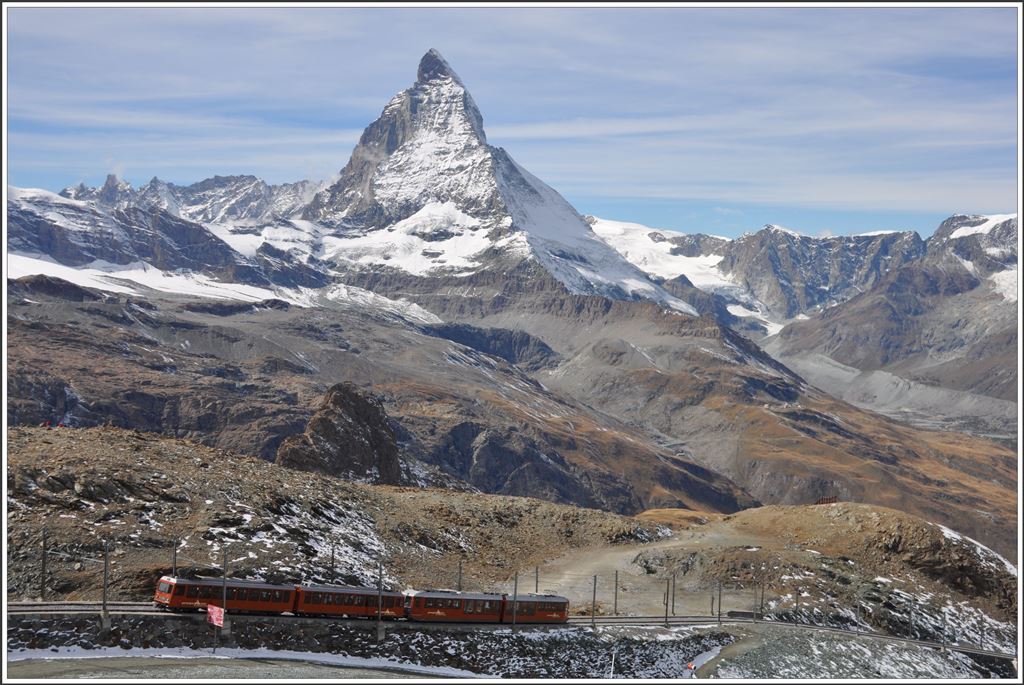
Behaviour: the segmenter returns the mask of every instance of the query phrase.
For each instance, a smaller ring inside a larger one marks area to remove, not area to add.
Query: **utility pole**
[[[666,628],[669,627],[669,616],[670,594],[670,589],[671,579],[666,578],[665,605],[665,624]]]
[[[671,608],[672,615],[674,616],[676,612],[675,609],[676,587],[676,574],[675,571],[672,575],[671,584],[672,591]]]
[[[722,612],[722,584],[720,580],[718,583],[718,611],[717,616],[719,626],[722,622],[721,618]]]
[[[335,573],[335,550],[336,542],[333,536],[331,539],[331,559],[330,563],[331,573],[331,584],[334,585],[336,576]]]
[[[794,621],[795,623],[799,622],[800,599],[802,591],[800,587],[796,587],[796,603],[794,615]]]
[[[758,618],[757,608],[758,600],[758,588],[756,582],[753,585],[753,621],[756,622]]]
[[[761,587],[761,591],[759,609],[759,613],[763,615],[764,609],[764,603],[765,583],[762,582]]]
[[[179,541],[176,538],[174,541],[172,553],[172,577],[177,577],[177,565],[176,561],[177,557],[177,553]]]
[[[539,594],[539,566],[535,566],[535,594]]]
[[[592,619],[592,628],[596,629],[596,603],[597,581],[598,576],[594,574],[593,579],[592,609],[591,613]]]
[[[47,544],[47,536],[45,527],[43,527],[41,531],[42,536],[41,547],[41,565],[40,588],[40,600],[45,602],[46,596],[46,588]]]
[[[514,578],[513,602],[512,625],[512,630],[515,630],[516,621],[517,617],[518,601],[518,572],[516,572]]]
[[[103,562],[104,566],[103,579],[102,608],[102,616],[105,624],[108,618],[108,610],[107,605],[109,577],[109,541],[104,538],[103,547]]]
[[[713,617],[715,614],[715,599],[714,592],[712,592],[710,596],[710,613],[709,615]]]
[[[458,565],[458,573],[457,588],[460,593],[462,590],[463,564],[463,561],[464,560],[460,559]]]
[[[227,577],[228,573],[227,560],[227,552],[228,546],[226,541],[223,546],[222,592],[222,605],[224,627],[220,628],[222,633],[225,627],[230,631],[227,615]]]
[[[613,615],[617,616],[617,599],[619,587],[618,576],[618,570],[616,570],[614,577],[614,596],[613,611]]]
[[[378,585],[377,608],[377,630],[378,642],[383,638],[382,611],[383,569],[382,559],[378,559]]]

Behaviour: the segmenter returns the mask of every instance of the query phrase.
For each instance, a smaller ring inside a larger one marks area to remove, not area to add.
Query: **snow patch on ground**
[[[1016,302],[1018,298],[1018,269],[1016,265],[1013,268],[991,274],[988,279],[992,282],[994,291],[1000,295],[1007,301]]]
[[[997,553],[981,543],[940,524],[933,523],[930,525],[936,525],[947,539],[959,542],[963,544],[969,543],[973,544],[980,559],[990,567],[997,568],[1001,566],[1009,573],[1017,578],[1018,572],[1017,567]]]
[[[670,279],[684,275],[697,287],[703,290],[722,288],[735,288],[739,286],[716,268],[724,256],[715,254],[692,257],[670,254],[674,246],[670,239],[684,234],[652,228],[640,224],[595,218],[592,228],[597,235],[627,260],[645,272],[661,278]],[[661,240],[652,239],[652,233],[665,239]]]
[[[343,305],[366,309],[378,313],[384,312],[418,323],[442,323],[441,319],[421,306],[403,299],[395,300],[355,286],[336,284],[319,289],[302,287],[269,289],[235,283],[217,281],[203,274],[164,272],[144,262],[121,265],[98,261],[76,268],[60,264],[47,256],[33,256],[9,253],[7,278],[18,278],[31,275],[47,275],[59,278],[83,287],[131,295],[141,295],[139,286],[163,292],[214,299],[254,302],[270,299],[279,299],[301,307]]]
[[[193,273],[177,274],[162,271],[144,262],[136,262],[120,265],[98,260],[82,267],[74,268],[59,264],[48,257],[8,254],[8,278],[39,274],[54,276],[82,286],[120,293],[137,294],[137,290],[126,286],[124,282],[132,283],[158,291],[218,299],[257,301],[276,297],[275,291],[248,285],[220,282],[202,274]]]
[[[481,229],[480,221],[462,212],[451,202],[431,202],[411,216],[385,229],[376,229],[354,237],[324,236],[324,258],[334,259],[367,265],[386,265],[420,276],[439,269],[475,270],[480,264],[473,258],[494,243],[487,237],[487,231]]]
[[[366,658],[318,652],[303,652],[284,650],[229,648],[221,646],[216,654],[203,650],[180,647],[172,648],[135,648],[127,650],[119,647],[99,647],[87,650],[79,647],[58,647],[56,652],[50,649],[36,649],[7,653],[8,662],[35,659],[76,659],[124,657],[222,659],[265,659],[297,661],[370,669],[388,669],[439,677],[480,678],[487,677],[464,670],[448,667],[431,667],[379,658]]]

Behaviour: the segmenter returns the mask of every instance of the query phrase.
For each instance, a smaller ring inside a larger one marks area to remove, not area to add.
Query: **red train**
[[[403,619],[417,621],[501,623],[566,623],[568,618],[568,598],[553,595],[519,594],[514,602],[508,595],[493,593],[474,593],[439,590],[402,593],[387,591],[380,593],[380,616],[392,620]],[[229,613],[290,614],[298,616],[329,616],[351,618],[361,617],[376,618],[378,610],[378,590],[345,586],[305,585],[278,585],[252,581],[228,579],[227,584],[227,609]],[[224,593],[223,581],[215,579],[188,579],[164,576],[158,582],[153,605],[173,611],[196,611],[210,604],[221,607]]]

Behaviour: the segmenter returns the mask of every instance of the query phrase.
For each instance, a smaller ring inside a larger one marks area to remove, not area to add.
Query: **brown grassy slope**
[[[573,548],[655,539],[658,526],[626,517],[526,498],[365,485],[278,467],[259,459],[152,434],[113,428],[69,429],[13,428],[8,431],[8,599],[38,596],[41,527],[46,526],[49,547],[48,584],[50,598],[95,599],[101,594],[101,566],[88,560],[100,558],[103,538],[112,540],[112,599],[147,599],[159,574],[170,572],[174,541],[180,540],[179,565],[220,565],[220,543],[227,541],[232,576],[260,576],[281,581],[330,580],[330,540],[336,540],[336,581],[373,586],[378,558],[383,558],[389,587],[453,587],[459,559],[465,559],[464,588],[481,588]]]

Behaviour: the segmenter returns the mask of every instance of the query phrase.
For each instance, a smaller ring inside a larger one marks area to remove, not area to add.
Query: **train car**
[[[297,588],[293,585],[277,585],[253,581],[229,579],[227,583],[227,611],[237,613],[280,613],[293,612]],[[154,598],[154,605],[174,611],[194,611],[211,604],[218,606],[223,605],[224,585],[221,579],[186,579],[163,575],[158,582]]]
[[[500,623],[503,604],[503,595],[491,593],[476,593],[436,590],[413,592],[409,593],[408,619],[418,621]]]
[[[302,615],[361,617],[377,618],[378,590],[367,588],[342,586],[304,585],[297,586],[296,613]],[[382,618],[397,619],[405,616],[405,594],[385,590],[380,596]]]
[[[515,597],[515,606],[512,597],[507,596],[504,601],[501,622],[510,624],[514,622],[518,624],[539,623],[567,623],[569,604],[568,599],[562,596],[535,594],[520,594]]]

